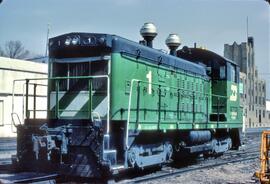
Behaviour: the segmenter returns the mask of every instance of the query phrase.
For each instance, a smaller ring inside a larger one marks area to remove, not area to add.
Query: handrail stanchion
[[[219,118],[220,114],[219,109],[220,101],[220,97],[218,97],[217,100],[217,129],[219,126],[220,116]]]
[[[33,117],[35,120],[36,116],[36,91],[37,85],[35,82],[34,86],[33,97]]]
[[[132,79],[131,82],[129,95],[128,110],[127,115],[127,119],[126,134],[126,138],[125,142],[126,141],[125,145],[127,150],[129,149],[128,139],[129,135],[129,130],[130,116],[131,106],[132,94],[133,84],[134,82],[138,82],[141,80],[136,79]]]
[[[139,117],[140,113],[140,82],[138,82],[137,85],[137,102],[136,117],[136,125],[135,129],[137,130],[139,125],[139,119],[140,115]]]
[[[89,100],[88,107],[89,115],[89,119],[92,120],[92,79],[90,79],[88,80],[89,84],[88,82],[89,90]]]
[[[208,102],[208,96],[206,96],[206,122],[208,124],[208,121],[209,121],[209,109],[208,109],[208,104],[209,102]],[[207,129],[208,127],[206,127]],[[208,126],[206,125],[206,126]]]
[[[56,119],[58,119],[59,113],[59,93],[58,95],[59,91],[59,80],[55,80],[56,92],[56,102],[55,111],[55,115]]]
[[[195,92],[193,92],[192,95],[192,122],[193,120],[192,125],[192,129],[194,129],[195,121]]]
[[[180,118],[179,112],[180,110],[180,89],[178,89],[177,92],[177,98],[178,96],[177,103],[177,119],[179,122]]]
[[[158,102],[159,106],[158,104],[158,130],[160,130],[161,116],[161,94],[162,96],[161,92],[162,94],[161,89],[161,85],[159,85],[158,92],[159,97]]]
[[[29,79],[26,79],[26,119],[29,119],[30,118],[30,114],[28,106],[28,102],[29,98],[28,100],[29,94]]]

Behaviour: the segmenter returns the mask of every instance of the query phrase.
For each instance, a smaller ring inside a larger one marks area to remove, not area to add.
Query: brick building
[[[246,127],[265,127],[270,125],[270,121],[268,115],[266,111],[266,82],[258,77],[258,72],[257,68],[255,64],[254,53],[255,55],[254,48],[254,41],[253,37],[248,37],[248,42],[242,42],[240,45],[235,42],[231,45],[227,44],[224,45],[224,57],[234,61],[240,66],[240,83],[239,88],[241,98],[240,102],[243,107],[243,116],[244,122]]]

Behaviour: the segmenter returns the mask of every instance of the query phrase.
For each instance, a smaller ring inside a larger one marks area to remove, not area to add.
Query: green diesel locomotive
[[[163,51],[152,48],[152,41],[157,34],[156,29],[152,23],[145,23],[140,32],[145,39],[137,43],[115,35],[90,33],[69,33],[49,39],[49,63],[47,119],[39,119],[32,117],[27,104],[25,123],[17,126],[18,138],[17,166],[25,170],[47,172],[55,172],[61,175],[83,178],[97,178],[111,175],[130,168],[140,169],[172,161],[179,162],[184,157],[202,154],[219,154],[233,148],[237,149],[240,145],[239,131],[242,126],[242,113],[239,101],[239,69],[236,64],[210,51],[194,48],[177,49],[180,44],[180,38],[173,34],[167,38],[166,43],[170,49],[170,55]],[[26,90],[29,86],[30,78],[26,82]]]

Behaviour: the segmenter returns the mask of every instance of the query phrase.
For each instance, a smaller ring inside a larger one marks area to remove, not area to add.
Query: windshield
[[[52,77],[71,77],[88,76],[107,75],[108,71],[108,62],[104,60],[100,60],[96,61],[87,62],[75,63],[53,63],[52,70]],[[88,84],[88,80],[86,79],[81,79],[77,78],[79,79],[70,79],[60,80],[59,83],[59,91],[66,91],[87,90]],[[106,79],[102,78],[98,78],[100,79],[93,79],[93,90],[106,90]]]

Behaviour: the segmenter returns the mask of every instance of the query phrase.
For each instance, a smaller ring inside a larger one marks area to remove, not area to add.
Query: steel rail
[[[140,183],[148,181],[151,181],[163,178],[180,175],[180,174],[188,172],[196,171],[197,170],[204,169],[221,166],[224,165],[231,163],[235,163],[240,162],[251,160],[258,158],[258,156],[254,156],[246,158],[232,160],[228,161],[219,162],[219,163],[210,164],[202,166],[190,168],[184,168],[175,170],[168,173],[163,173],[152,176],[148,176],[148,177],[133,179],[135,180],[126,181],[126,183]]]
[[[43,182],[47,181],[54,180],[60,175],[57,174],[52,174],[48,175],[42,176],[33,177],[22,179],[13,180],[12,182],[15,183],[30,183],[39,182]]]

